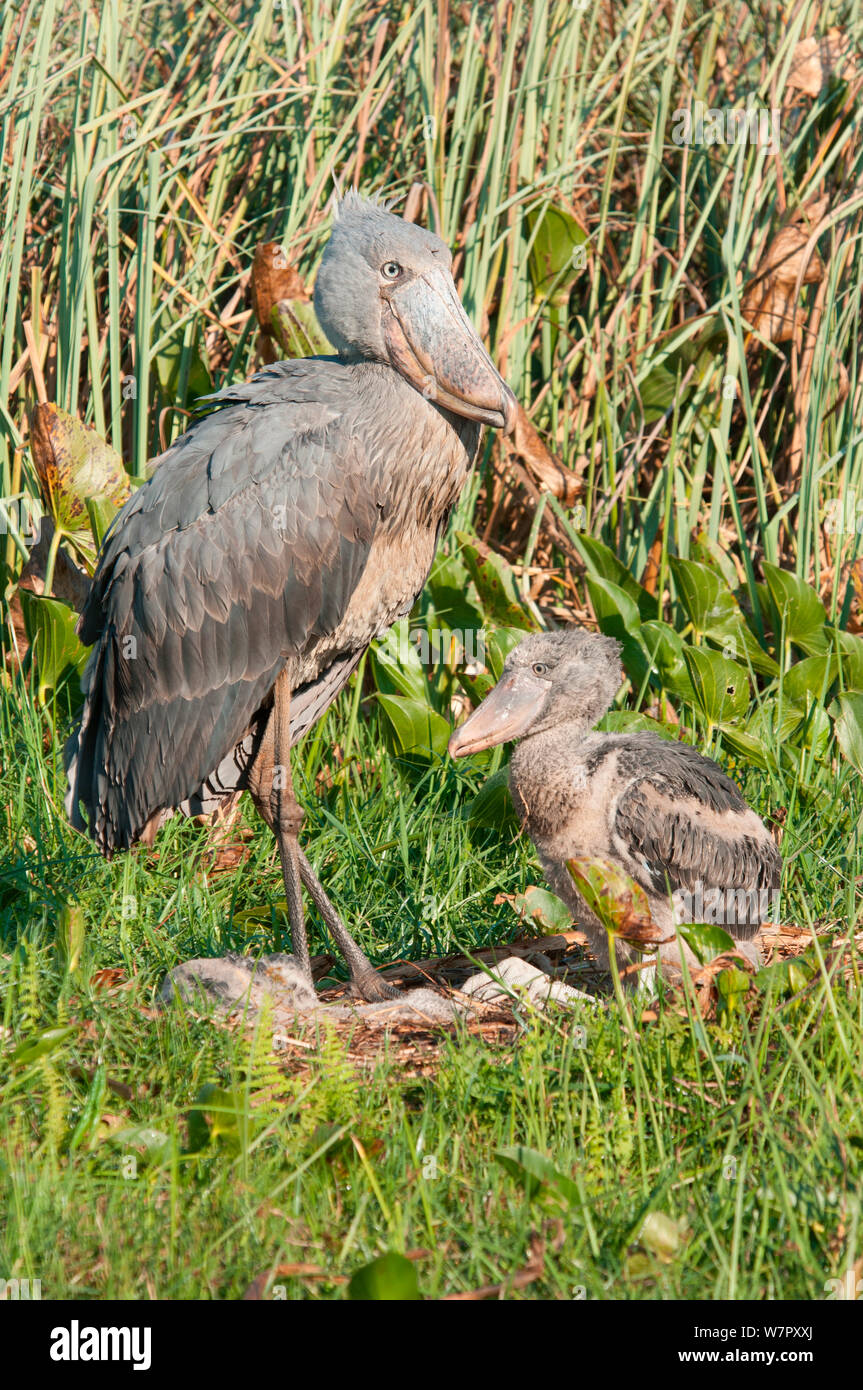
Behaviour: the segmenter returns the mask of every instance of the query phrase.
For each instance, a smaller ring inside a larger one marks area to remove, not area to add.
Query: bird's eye
[[[533,673],[538,676],[542,676],[546,675],[548,668],[546,664],[541,662],[539,663],[534,663],[532,667]]]
[[[394,261],[388,261],[381,267],[381,272],[384,277],[389,280],[396,280],[402,273],[402,266],[398,263]]]

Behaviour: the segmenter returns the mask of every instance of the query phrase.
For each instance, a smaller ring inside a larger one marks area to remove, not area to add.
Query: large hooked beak
[[[538,678],[528,670],[520,670],[503,677],[466,721],[451,736],[448,746],[449,754],[454,758],[475,753],[518,738],[528,731],[540,714],[549,690],[549,683]]]
[[[460,302],[450,273],[437,266],[385,295],[384,332],[393,366],[424,396],[454,413],[511,432],[516,424],[517,400],[496,369]]]

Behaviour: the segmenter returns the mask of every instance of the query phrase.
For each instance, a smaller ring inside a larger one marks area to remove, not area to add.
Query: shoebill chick
[[[673,921],[715,921],[734,938],[741,952],[756,964],[759,958],[752,940],[780,883],[781,858],[765,826],[744,800],[737,786],[715,763],[687,744],[665,740],[656,734],[591,732],[610,706],[622,679],[618,642],[612,638],[574,629],[528,636],[507,658],[500,681],[449,741],[451,756],[463,756],[518,739],[508,772],[512,798],[522,826],[535,845],[550,886],[570,909],[600,966],[609,967],[607,931],[579,893],[565,865],[573,857],[612,860],[645,890],[652,920],[664,939],[658,951],[664,974],[678,973],[680,948]],[[618,967],[645,957],[615,937]],[[683,946],[689,965],[698,965],[687,946]]]

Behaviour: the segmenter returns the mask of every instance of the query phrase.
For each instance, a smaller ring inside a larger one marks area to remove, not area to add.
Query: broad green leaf
[[[781,680],[781,690],[783,698],[806,709],[808,696],[817,701],[823,699],[828,693],[837,673],[839,663],[835,653],[807,657],[796,663],[787,670]]]
[[[858,635],[842,631],[837,633],[843,676],[846,687],[849,691],[863,691],[863,639]]]
[[[755,976],[755,985],[765,993],[774,990],[781,996],[787,997],[800,993],[817,973],[818,969],[817,963],[805,953],[800,956],[778,961],[761,968]]]
[[[428,758],[436,754],[442,756],[446,753],[447,745],[452,729],[448,721],[430,707],[427,702],[405,696],[379,694],[378,702],[389,722],[398,748],[401,753]]]
[[[574,858],[567,861],[567,868],[579,892],[610,934],[620,937],[639,949],[649,952],[663,937],[663,933],[652,920],[645,891],[615,863],[600,859]]]
[[[508,786],[508,766],[504,766],[490,776],[465,808],[465,817],[471,825],[486,828],[494,828],[500,830],[517,828],[518,822]]]
[[[609,548],[600,541],[586,534],[578,534],[574,541],[591,578],[609,580],[627,593],[636,603],[640,618],[644,620],[656,618],[658,610],[657,599],[643,588]]]
[[[622,658],[627,674],[634,683],[641,685],[647,676],[649,667],[643,646],[639,640],[640,617],[635,601],[627,592],[612,581],[600,578],[588,577],[588,592],[600,629],[604,634],[615,637],[622,645]]]
[[[558,1170],[549,1158],[534,1149],[520,1145],[495,1149],[493,1157],[524,1189],[528,1198],[533,1199],[545,1189],[550,1189],[561,1197],[567,1205],[576,1205],[579,1201],[578,1187],[573,1180]]]
[[[229,1151],[235,1153],[246,1149],[250,1135],[249,1117],[245,1097],[241,1092],[221,1087],[218,1083],[206,1083],[198,1091],[189,1114],[189,1142],[191,1151],[196,1152],[212,1141],[221,1140]]]
[[[704,635],[709,627],[735,620],[739,615],[739,610],[733,595],[716,572],[705,565],[694,561],[671,556],[670,565],[674,579],[676,591],[697,634]]]
[[[179,399],[178,394],[180,389],[184,350],[182,329],[157,351],[154,361],[155,371],[161,392],[166,401],[183,405],[213,393],[214,388],[212,378],[200,349],[194,344],[189,347],[186,356],[188,371],[185,394]]]
[[[488,667],[496,683],[501,677],[504,664],[509,653],[524,640],[525,634],[523,629],[500,627],[488,635],[486,646],[486,659]]]
[[[78,1033],[77,1026],[53,1026],[36,1031],[20,1042],[12,1053],[11,1060],[14,1065],[29,1065],[40,1057],[48,1055],[61,1047]]]
[[[370,658],[373,678],[378,691],[385,694],[399,694],[412,697],[422,703],[429,703],[427,669],[422,664],[416,644],[411,638],[409,621],[405,619],[393,625],[383,637],[372,645]]]
[[[97,551],[101,549],[106,534],[118,513],[119,507],[110,498],[102,497],[88,497],[85,503],[94,543]]]
[[[691,558],[716,571],[722,578],[727,588],[732,592],[738,587],[738,576],[731,556],[705,532],[701,532],[691,544],[690,551]]]
[[[773,750],[756,736],[743,730],[736,724],[720,724],[723,745],[736,755],[763,769],[775,768],[776,762]]]
[[[61,909],[58,915],[56,933],[57,950],[69,973],[73,973],[77,969],[85,938],[84,912],[80,905],[67,903]]]
[[[55,526],[65,532],[78,532],[88,526],[87,498],[105,497],[118,509],[131,494],[130,481],[119,456],[94,430],[86,426],[76,417],[52,404],[44,403],[36,407],[31,416],[30,450],[38,477],[42,498]]]
[[[679,634],[661,619],[642,623],[639,636],[648,656],[651,668],[656,674],[662,687],[690,703],[695,699],[684,655],[684,644]]]
[[[719,1012],[721,1018],[726,1019],[739,1012],[743,998],[749,990],[752,978],[747,972],[735,966],[731,966],[719,972],[716,977],[714,982],[719,995]]]
[[[628,733],[647,732],[654,733],[667,741],[676,741],[678,736],[676,726],[661,722],[643,713],[627,710],[611,710],[601,719],[596,727],[600,731],[618,733]]]
[[[81,644],[75,631],[78,616],[71,607],[59,600],[34,594],[28,590],[20,589],[19,593],[27,636],[31,646],[37,673],[37,695],[40,703],[46,704],[49,691],[55,691],[63,679],[82,672],[90,652]]]
[[[574,215],[562,206],[549,203],[543,207],[530,210],[525,216],[530,235],[530,249],[528,255],[528,267],[535,294],[539,299],[549,295],[553,303],[566,303],[572,285],[584,269],[585,259],[578,251],[588,243],[588,234]]]
[[[416,1301],[420,1299],[420,1295],[415,1267],[405,1256],[396,1252],[387,1252],[356,1271],[351,1278],[348,1288],[348,1298],[353,1301]]]
[[[734,942],[731,936],[716,924],[687,924],[678,927],[680,934],[702,965],[715,957],[734,950]]]
[[[519,917],[526,916],[545,932],[554,933],[568,930],[572,925],[572,915],[565,903],[553,893],[548,890],[533,886],[527,889],[524,894],[516,894],[512,904],[514,910]]]
[[[713,651],[703,648],[687,647],[684,652],[697,707],[712,724],[729,723],[745,715],[749,704],[749,686],[748,675],[742,667]]]
[[[863,773],[863,694],[848,694],[844,693],[839,695],[830,707],[829,713],[834,717],[834,727],[838,744],[844,756],[859,772]]]
[[[506,627],[534,630],[538,625],[523,603],[514,572],[505,559],[467,534],[459,531],[457,538],[461,548],[460,554],[471,576],[480,599],[485,620]]]
[[[305,299],[294,298],[277,300],[273,305],[270,318],[274,333],[287,358],[300,358],[332,355],[334,350],[320,325],[315,313],[313,303]]]
[[[148,1125],[136,1125],[112,1132],[109,1136],[110,1143],[126,1151],[132,1150],[146,1164],[157,1164],[167,1159],[171,1148],[171,1136],[163,1131]]]
[[[763,566],[767,588],[775,613],[774,624],[777,641],[783,637],[811,655],[819,654],[825,651],[830,643],[825,629],[826,613],[819,597],[813,588],[795,575],[764,561]]]

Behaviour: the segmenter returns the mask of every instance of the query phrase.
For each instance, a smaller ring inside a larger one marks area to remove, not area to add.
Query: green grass
[[[54,768],[20,724],[21,705],[6,699],[3,792],[9,850],[0,882],[6,931],[2,959],[3,1024],[15,1046],[66,1023],[75,1031],[42,1058],[0,1064],[1,1164],[6,1212],[0,1235],[0,1266],[12,1277],[42,1278],[43,1297],[236,1298],[261,1274],[292,1297],[340,1297],[345,1279],[384,1250],[429,1252],[416,1263],[421,1292],[430,1298],[506,1281],[531,1257],[531,1236],[546,1235],[544,1272],[517,1296],[615,1298],[819,1298],[857,1259],[860,1210],[863,1017],[858,979],[837,978],[832,954],[853,932],[861,862],[854,828],[863,808],[858,786],[837,796],[828,816],[793,806],[785,828],[787,886],[782,915],[827,926],[813,983],[796,1000],[760,999],[725,1030],[671,1004],[643,1026],[587,1004],[572,1016],[520,1017],[512,1041],[455,1031],[423,1075],[399,1058],[397,1039],[371,1055],[341,1034],[272,1054],[265,1021],[257,1037],[153,1004],[165,968],[193,955],[285,946],[276,926],[250,939],[231,923],[234,910],[276,902],[283,893],[273,839],[258,822],[248,862],[209,879],[201,867],[207,832],[176,821],[159,837],[158,860],[142,853],[105,863],[61,821]],[[383,753],[376,718],[359,724],[357,756],[378,766],[319,796],[308,796],[307,839],[326,885],[378,963],[504,941],[518,927],[513,913],[493,899],[539,879],[529,848],[484,831],[471,837],[458,814],[478,777],[448,765],[417,781]],[[577,1196],[546,1186],[532,1196],[493,1156],[515,1144],[539,1151],[576,1184]],[[86,933],[79,969],[70,977],[56,948],[57,903],[68,898],[83,905]],[[213,1082],[232,1096],[208,1140],[190,1116],[202,1087]],[[664,1259],[639,1235],[649,1211],[679,1222],[678,1246]],[[121,969],[124,987],[112,995],[97,987],[93,972]],[[760,811],[773,806],[770,787],[753,775],[747,790]],[[280,1275],[279,1265],[315,1265],[322,1277]],[[347,714],[328,715],[327,736],[343,737]],[[327,946],[313,921],[313,949]]]
[[[0,557],[4,610],[0,683],[0,1185],[0,1278],[41,1278],[44,1297],[238,1298],[263,1273],[292,1297],[342,1297],[345,1279],[384,1250],[426,1250],[415,1266],[429,1298],[511,1280],[545,1238],[544,1270],[515,1297],[818,1299],[860,1259],[862,1028],[858,948],[863,745],[836,742],[824,674],[792,738],[772,734],[793,643],[777,627],[771,643],[782,668],[775,687],[754,681],[745,727],[764,702],[765,772],[735,758],[726,731],[658,692],[740,782],[758,812],[783,826],[782,920],[817,929],[811,982],[798,997],[754,995],[731,1022],[700,1021],[686,997],[665,999],[655,1021],[587,1008],[568,1016],[520,1017],[512,1039],[462,1032],[423,1042],[427,1066],[408,1065],[395,1040],[371,1058],[340,1033],[272,1056],[267,1039],[154,1005],[164,971],[193,955],[285,947],[281,916],[251,935],[235,914],[277,903],[283,892],[273,838],[255,820],[249,857],[231,872],[208,873],[208,831],[175,819],[148,852],[104,862],[62,816],[62,744],[72,719],[69,683],[42,709],[6,617],[28,549],[13,525],[18,498],[38,496],[27,418],[39,389],[108,438],[134,476],[183,427],[197,389],[249,374],[258,363],[248,284],[255,245],[276,238],[308,283],[326,237],[331,176],[400,198],[423,183],[422,217],[454,246],[459,290],[546,443],[583,481],[578,510],[542,505],[491,440],[449,530],[476,532],[538,577],[532,598],[546,621],[584,621],[592,601],[571,531],[590,531],[658,598],[657,613],[703,649],[716,635],[690,632],[672,561],[717,548],[744,610],[758,622],[765,560],[809,581],[840,628],[860,623],[852,569],[860,554],[863,495],[860,322],[863,281],[861,113],[853,80],[806,98],[787,84],[795,42],[837,24],[861,50],[860,2],[821,6],[671,4],[475,3],[440,23],[441,5],[319,0],[207,3],[23,0],[0,18],[0,478],[6,530]],[[472,830],[461,814],[484,774],[434,758],[424,774],[397,759],[372,699],[354,717],[348,696],[299,751],[308,850],[333,898],[377,963],[504,942],[519,926],[501,895],[542,880],[529,845],[506,834]],[[759,340],[741,305],[765,249],[798,207],[827,197],[818,243],[824,276],[798,297],[806,331],[796,345]],[[668,139],[674,110],[697,97],[721,109],[750,93],[784,110],[780,156],[750,146],[678,148]],[[554,283],[536,284],[536,214],[548,204],[566,209],[586,235],[586,264]],[[562,1178],[531,1192],[493,1155],[518,1144],[548,1157]],[[66,907],[82,913],[83,953],[71,975],[60,947]],[[662,1259],[649,1213],[680,1223]],[[297,1262],[320,1267],[315,1279],[274,1273]],[[215,1084],[230,1097],[219,1114],[200,1092]],[[97,971],[121,970],[121,989],[100,989]],[[655,697],[633,679],[628,708]],[[344,768],[330,764],[334,743],[348,750]],[[328,945],[312,918],[312,949]]]

